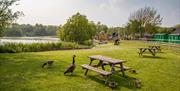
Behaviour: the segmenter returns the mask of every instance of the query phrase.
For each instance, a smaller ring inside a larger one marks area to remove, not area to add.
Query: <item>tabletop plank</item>
[[[92,55],[94,56],[89,56],[90,59],[100,60],[106,62],[115,64],[122,63],[126,62],[126,61],[112,58],[100,55]]]

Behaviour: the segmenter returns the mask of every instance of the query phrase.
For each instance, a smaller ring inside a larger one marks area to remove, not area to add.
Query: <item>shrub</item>
[[[77,44],[78,43],[64,42],[58,42],[54,43],[35,43],[29,44],[17,43],[19,44],[15,43],[7,43],[3,45],[0,45],[0,53],[12,53],[27,52],[35,52],[44,51],[57,50],[72,49],[79,49],[86,48],[90,48],[90,46],[86,46]]]
[[[86,40],[88,41],[84,41],[83,44],[84,45],[89,46],[93,46],[93,41],[91,40]]]

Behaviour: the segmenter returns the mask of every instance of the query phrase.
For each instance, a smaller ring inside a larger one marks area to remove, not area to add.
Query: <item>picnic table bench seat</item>
[[[131,67],[123,66],[124,71],[132,69]],[[114,67],[120,68],[122,67],[116,66]]]
[[[94,71],[101,74],[101,75],[106,76],[111,75],[113,73],[111,72],[106,71],[96,68],[97,67],[93,67],[87,64],[84,64],[80,66],[82,67],[82,68]]]

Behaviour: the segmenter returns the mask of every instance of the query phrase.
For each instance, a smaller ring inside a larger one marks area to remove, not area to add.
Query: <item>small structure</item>
[[[180,44],[180,28],[176,28],[174,29],[175,31],[170,34],[169,33],[168,40],[169,42],[178,43]]]
[[[168,34],[164,33],[160,33],[162,34],[156,34],[153,36],[153,40],[163,42],[167,42],[168,40]]]

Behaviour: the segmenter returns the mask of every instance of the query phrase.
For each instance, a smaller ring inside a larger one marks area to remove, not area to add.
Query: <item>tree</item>
[[[173,27],[175,28],[180,28],[180,24],[178,24]]]
[[[19,0],[0,0],[0,35],[1,37],[4,31],[7,27],[8,26],[21,15],[23,14],[23,13],[19,11],[13,12],[11,8],[10,7],[14,5],[14,3],[16,6],[17,4],[15,4],[15,3]]]
[[[35,27],[34,32],[33,30],[34,35],[39,36],[43,36],[47,35],[45,27],[41,24],[36,24]]]
[[[98,22],[96,26],[97,28],[97,32],[99,33],[103,31],[106,33],[107,33],[108,27],[106,25],[102,24],[100,23],[102,22]]]
[[[18,24],[15,23],[10,26],[12,27],[10,27],[6,30],[4,34],[6,35],[4,36],[13,37],[20,37],[24,36],[22,30],[21,26]]]
[[[146,33],[153,34],[157,32],[156,29],[157,26],[160,25],[161,25],[163,17],[162,19],[160,15],[161,14],[157,14],[157,10],[153,9],[155,8],[148,7],[144,7],[146,8],[141,8],[130,15],[129,22],[135,21],[134,22],[140,23],[139,25],[138,23],[139,30],[142,34],[143,33],[144,30],[144,33]],[[143,34],[142,35],[141,33],[141,37],[143,36]],[[132,24],[129,26],[133,26]],[[138,26],[136,25],[135,25],[136,27]]]
[[[80,43],[80,44],[87,40],[92,39],[95,34],[96,28],[94,23],[88,21],[88,20],[85,15],[81,15],[80,13],[77,13],[71,17],[67,20],[67,23],[62,26],[59,31],[61,40],[67,41]]]
[[[141,24],[142,23],[136,20],[130,20],[129,24],[130,22],[129,26],[130,24],[129,31],[130,31],[132,36],[135,36],[136,34],[140,34],[141,37],[143,32],[144,32],[142,28],[141,30],[141,26],[140,28]]]
[[[173,32],[174,30],[174,28],[162,27],[158,27],[157,32],[160,33],[164,33],[169,34]]]

